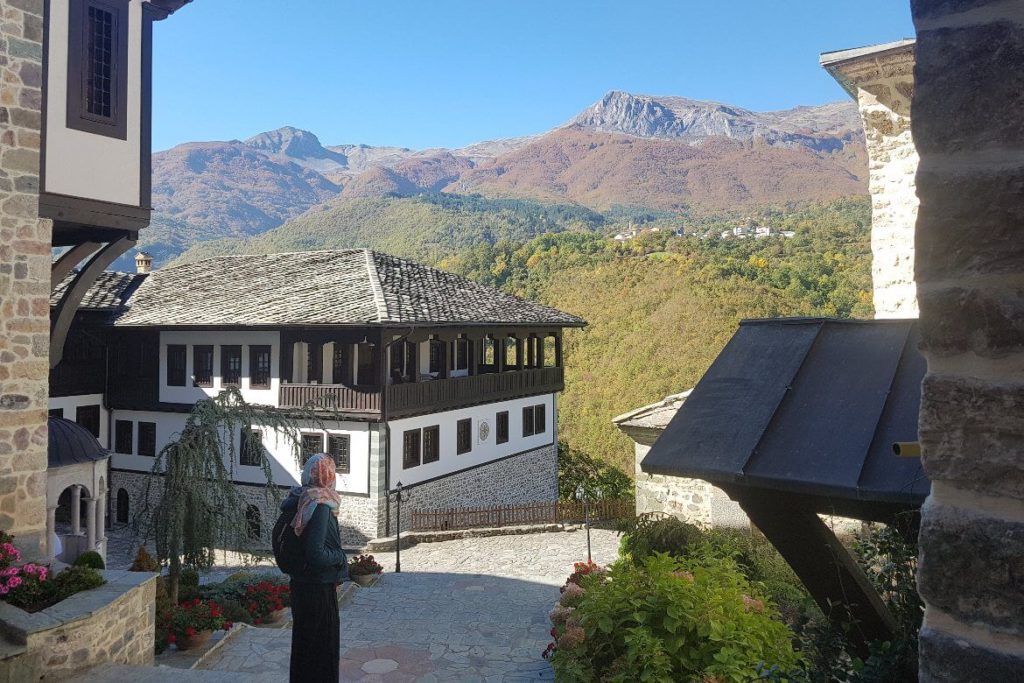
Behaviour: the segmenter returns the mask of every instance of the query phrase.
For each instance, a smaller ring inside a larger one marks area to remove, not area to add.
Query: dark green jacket
[[[290,575],[293,580],[315,583],[339,583],[347,577],[347,560],[341,545],[340,531],[337,519],[327,505],[317,505],[301,536],[305,553],[306,567],[303,572]],[[294,513],[297,508],[298,497],[293,495],[286,499],[281,505],[282,511]]]

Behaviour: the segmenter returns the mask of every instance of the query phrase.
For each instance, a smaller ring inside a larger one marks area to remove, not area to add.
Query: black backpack
[[[286,511],[281,513],[273,529],[272,536],[272,546],[275,560],[277,565],[282,572],[289,575],[302,573],[306,566],[303,539],[297,536],[292,525],[295,513]]]

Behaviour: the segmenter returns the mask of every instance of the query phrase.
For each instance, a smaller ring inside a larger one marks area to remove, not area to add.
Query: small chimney
[[[140,252],[135,256],[136,272],[140,274],[145,274],[150,272],[152,268],[152,256],[145,252]]]

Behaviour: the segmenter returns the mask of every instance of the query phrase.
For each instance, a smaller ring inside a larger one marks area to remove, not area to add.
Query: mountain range
[[[860,119],[854,102],[843,102],[771,112],[756,112],[725,104],[674,97],[657,97],[613,91],[562,125],[537,135],[488,141],[456,149],[414,149],[356,144],[324,145],[314,133],[289,126],[241,140],[185,143],[153,155],[153,223],[143,234],[141,246],[165,263],[199,241],[260,235],[311,211],[320,215],[353,202],[375,198],[400,198],[439,193],[576,205],[603,213],[623,206],[667,212],[719,212],[805,201],[822,201],[866,193],[867,162]]]

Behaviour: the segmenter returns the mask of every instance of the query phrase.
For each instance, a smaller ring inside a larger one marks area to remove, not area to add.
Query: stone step
[[[283,676],[279,673],[258,674],[203,670],[186,670],[162,666],[148,667],[107,664],[94,668],[66,681],[70,683],[172,683],[177,682],[194,683],[276,683],[287,680],[287,675]]]

